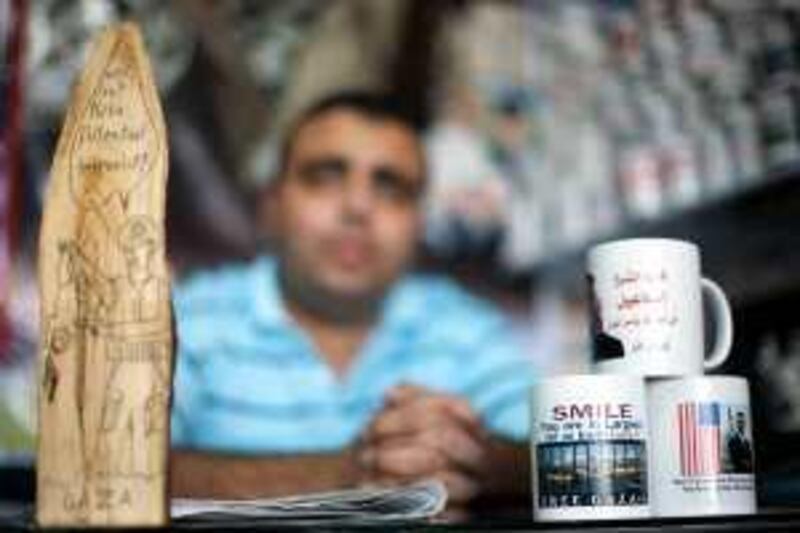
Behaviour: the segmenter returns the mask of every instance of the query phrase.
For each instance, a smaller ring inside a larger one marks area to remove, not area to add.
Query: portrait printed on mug
[[[651,451],[653,510],[656,516],[690,516],[716,514],[747,514],[755,512],[755,476],[753,435],[747,382],[743,378],[728,376],[700,376],[692,378],[655,380],[647,384],[652,440],[663,444]]]
[[[727,474],[753,474],[753,451],[748,406],[740,404],[730,404],[714,401],[712,402],[684,402],[677,405],[674,415],[676,419],[680,460],[680,472],[683,477],[690,478],[706,475]]]

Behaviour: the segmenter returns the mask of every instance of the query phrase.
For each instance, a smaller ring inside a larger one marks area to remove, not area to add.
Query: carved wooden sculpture
[[[172,364],[171,309],[164,234],[165,196],[168,157],[164,122],[150,67],[138,28],[130,23],[106,30],[95,42],[87,64],[73,92],[53,162],[40,233],[38,271],[41,295],[42,339],[40,350],[38,480],[36,516],[39,525],[159,525],[167,522],[167,460]]]

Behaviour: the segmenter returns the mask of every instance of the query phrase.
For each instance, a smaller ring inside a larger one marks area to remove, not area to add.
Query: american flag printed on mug
[[[719,403],[688,402],[677,404],[677,417],[679,432],[680,461],[681,475],[689,477],[718,474],[722,472],[721,443],[721,407]]]

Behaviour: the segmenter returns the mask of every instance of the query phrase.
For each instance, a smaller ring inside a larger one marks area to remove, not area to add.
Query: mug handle
[[[708,356],[704,361],[704,367],[706,370],[715,368],[722,364],[728,357],[732,346],[733,336],[733,326],[732,315],[730,305],[726,296],[722,289],[713,281],[707,278],[701,278],[701,284],[702,290],[707,294],[712,305],[713,314],[715,315],[716,331],[717,335],[712,349]]]

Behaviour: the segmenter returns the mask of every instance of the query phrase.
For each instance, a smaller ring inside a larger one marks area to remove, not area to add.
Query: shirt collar
[[[424,304],[419,297],[421,295],[415,293],[414,287],[415,281],[410,274],[404,276],[393,285],[386,297],[383,307],[380,324],[393,328],[403,328],[413,326],[420,316],[425,316],[420,307]]]
[[[252,300],[253,306],[252,310],[253,316],[260,325],[277,327],[286,326],[289,322],[289,317],[284,305],[277,277],[277,264],[275,260],[267,256],[261,256],[256,259],[251,272],[252,279],[250,285],[254,292]]]

